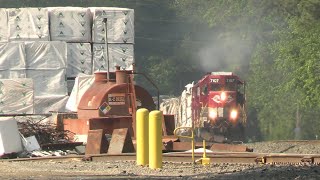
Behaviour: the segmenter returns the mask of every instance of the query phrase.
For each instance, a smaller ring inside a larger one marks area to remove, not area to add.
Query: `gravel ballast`
[[[2,160],[0,163],[0,179],[320,179],[320,166],[312,165],[284,165],[244,164],[211,164],[207,166],[197,165],[193,165],[190,163],[173,163],[163,162],[163,169],[149,169],[151,168],[136,165],[135,161],[112,161],[108,162],[82,161],[14,161]],[[307,143],[285,142],[262,142],[256,143],[245,144],[249,147],[254,149],[254,152],[268,153],[272,153],[317,154],[320,148],[320,143],[312,143],[311,145]]]

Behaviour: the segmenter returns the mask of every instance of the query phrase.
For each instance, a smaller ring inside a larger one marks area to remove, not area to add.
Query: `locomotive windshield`
[[[224,86],[224,84],[212,83],[210,85],[210,90],[213,91],[236,91],[238,88],[237,84],[233,82],[226,82]]]
[[[211,83],[210,88],[211,91],[222,91],[223,89],[223,85],[221,84]]]

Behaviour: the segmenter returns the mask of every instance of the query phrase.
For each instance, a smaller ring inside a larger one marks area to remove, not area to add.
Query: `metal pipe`
[[[175,127],[173,134],[176,136],[184,138],[188,138],[191,139],[192,157],[192,161],[194,165],[195,163],[195,151],[194,153],[195,145],[194,132],[194,128],[192,127],[177,127],[176,129]],[[177,129],[178,130],[180,129],[187,129],[191,130],[191,136],[178,135],[177,133]]]
[[[105,32],[105,45],[107,60],[107,67],[108,65],[107,70],[107,78],[109,82],[110,77],[109,72],[110,74],[109,68],[110,64],[109,63],[109,52],[108,45],[108,41],[107,37],[108,39],[107,24],[107,18],[104,18],[103,20]]]

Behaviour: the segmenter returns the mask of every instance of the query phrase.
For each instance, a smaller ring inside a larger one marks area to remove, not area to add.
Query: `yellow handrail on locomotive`
[[[191,140],[192,148],[192,161],[194,165],[195,163],[194,150],[195,148],[194,143],[195,145],[194,140],[194,128],[192,127],[177,127],[176,129],[175,127],[174,134],[175,135],[179,137],[192,139]],[[187,129],[191,130],[191,136],[187,136],[177,135],[176,131],[180,129]]]

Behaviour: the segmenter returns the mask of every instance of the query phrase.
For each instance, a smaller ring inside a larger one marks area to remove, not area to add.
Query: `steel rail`
[[[294,154],[272,153],[243,153],[245,152],[237,153],[216,152],[212,153],[211,152],[206,154],[209,159],[210,157],[210,163],[215,164],[233,163],[244,164],[301,164],[311,164],[320,165],[320,154]],[[136,157],[135,153],[125,153],[121,154],[116,154],[112,155],[106,154],[77,155],[63,156],[38,157],[28,158],[4,159],[1,161],[97,161],[101,162],[114,161],[135,161]],[[166,162],[179,163],[183,162],[188,163],[192,163],[191,153],[163,153],[163,161]],[[196,159],[201,159],[203,153],[195,153],[194,155]]]

